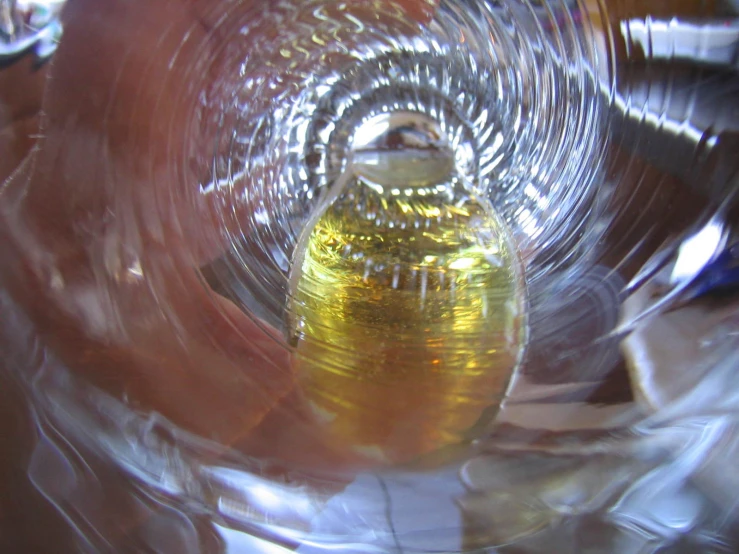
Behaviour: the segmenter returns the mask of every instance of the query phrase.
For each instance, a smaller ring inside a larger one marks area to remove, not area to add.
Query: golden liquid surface
[[[506,239],[503,227],[485,206],[462,189],[461,185],[424,189],[416,187],[386,191],[355,178],[320,217],[307,238],[293,301],[297,347],[296,361],[305,392],[315,412],[334,437],[358,453],[382,462],[404,462],[443,446],[459,442],[487,407],[496,406],[504,393],[521,348],[521,294],[515,256]]]

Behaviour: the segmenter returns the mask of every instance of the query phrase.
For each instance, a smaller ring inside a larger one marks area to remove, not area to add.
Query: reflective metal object
[[[62,34],[62,25],[60,19],[61,11],[67,0],[0,0],[0,63],[7,62],[29,52],[33,52],[40,62],[48,59],[55,51]]]
[[[627,49],[641,49],[643,55],[652,60],[660,60],[670,62],[676,59],[696,64],[702,64],[739,70],[739,60],[737,50],[739,43],[739,20],[733,18],[694,21],[676,18],[670,20],[649,18],[624,21],[620,24],[622,34],[627,40]],[[637,54],[633,51],[630,55]]]

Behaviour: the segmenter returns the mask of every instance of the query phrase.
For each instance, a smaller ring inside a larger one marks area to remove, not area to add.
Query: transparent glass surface
[[[328,0],[139,2],[71,0],[62,12],[63,36],[48,69],[37,144],[0,188],[3,379],[21,392],[32,433],[17,467],[69,530],[70,552],[298,553],[730,553],[739,550],[739,470],[739,295],[739,4],[730,1],[530,0]]]

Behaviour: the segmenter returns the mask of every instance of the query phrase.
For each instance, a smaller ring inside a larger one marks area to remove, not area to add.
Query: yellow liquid
[[[487,408],[498,404],[505,390],[521,348],[521,294],[515,256],[505,238],[504,229],[491,212],[457,185],[453,195],[412,187],[387,193],[356,178],[320,217],[305,242],[300,274],[294,290],[294,328],[297,344],[295,361],[307,397],[316,414],[336,440],[368,458],[387,463],[404,462],[444,446],[459,442]]]

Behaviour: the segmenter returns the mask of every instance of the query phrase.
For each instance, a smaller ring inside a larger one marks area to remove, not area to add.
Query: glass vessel
[[[739,4],[730,1],[526,0],[288,0],[223,2],[69,4],[51,28],[65,31],[49,71],[39,141],[0,193],[4,375],[23,391],[35,433],[23,469],[35,489],[73,528],[70,551],[252,552],[729,553],[739,548],[734,460],[739,444],[737,258]]]

